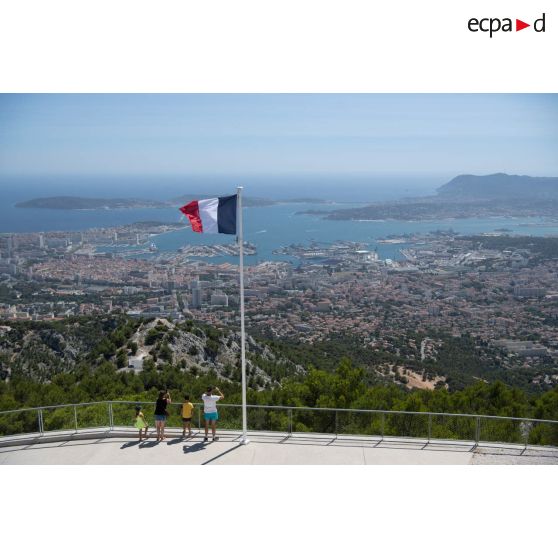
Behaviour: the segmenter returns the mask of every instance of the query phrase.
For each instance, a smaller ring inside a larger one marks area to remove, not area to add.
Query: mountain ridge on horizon
[[[510,175],[503,172],[486,175],[462,174],[456,176],[446,183],[436,188],[436,194],[428,196],[406,197],[390,202],[391,204],[432,203],[443,203],[451,201],[476,202],[482,200],[545,199],[558,200],[558,177],[535,177],[528,175]],[[48,209],[90,209],[154,207],[164,207],[172,205],[180,205],[192,199],[204,199],[218,196],[212,193],[194,193],[177,196],[165,201],[141,198],[66,196],[53,196],[31,199],[16,203],[14,207],[23,208]],[[280,200],[264,197],[244,196],[243,200],[246,207],[263,207],[287,202],[325,204],[326,200],[310,197]],[[385,202],[368,202],[371,207],[391,205]]]
[[[458,175],[445,184],[437,188],[437,196],[454,196],[483,198],[490,195],[490,199],[509,197],[533,197],[558,198],[558,177],[535,177],[528,175],[511,175],[504,173],[496,173],[488,175],[480,175],[466,174]]]
[[[404,221],[415,220],[458,219],[480,217],[489,217],[506,215],[516,217],[548,217],[554,219],[558,217],[558,177],[533,177],[526,175],[508,175],[503,172],[489,175],[459,175],[437,189],[435,195],[407,198],[389,202],[379,202],[368,204],[362,207],[329,211],[319,210],[310,210],[302,213],[321,215],[328,220],[383,220],[387,219]]]
[[[163,208],[184,205],[187,201],[220,197],[219,195],[210,193],[199,193],[195,194],[186,194],[164,201],[153,200],[142,198],[118,198],[75,196],[51,196],[31,199],[15,203],[16,208],[79,210],[112,209],[145,208]],[[284,200],[276,200],[268,198],[249,196],[243,196],[243,203],[245,207],[259,207],[270,206],[285,203],[315,203],[319,204],[330,203],[322,198],[296,198]]]

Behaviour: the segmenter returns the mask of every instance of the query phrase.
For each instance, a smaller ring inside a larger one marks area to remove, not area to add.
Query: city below
[[[501,370],[522,368],[530,386],[550,387],[558,384],[558,375],[550,370],[558,360],[558,291],[556,280],[558,269],[558,242],[557,238],[508,236],[505,230],[497,233],[467,236],[448,231],[386,237],[378,243],[401,244],[402,260],[384,259],[360,242],[341,241],[330,244],[315,242],[276,248],[276,253],[298,258],[297,262],[265,261],[245,269],[246,322],[249,333],[271,339],[290,340],[311,345],[351,336],[362,349],[393,358],[376,368],[376,373],[406,386],[428,389],[446,385],[445,372],[433,363],[444,360],[442,353],[463,338],[475,340],[467,349],[481,365]],[[231,263],[212,263],[213,256],[238,254],[238,245],[185,246],[175,253],[158,253],[151,236],[181,229],[185,225],[147,222],[110,228],[100,228],[78,232],[58,232],[7,234],[0,236],[0,329],[0,336],[10,330],[10,322],[63,320],[70,317],[112,313],[147,319],[194,320],[219,328],[238,329],[239,317],[238,266]],[[130,355],[129,366],[141,370],[143,356]],[[257,253],[257,245],[246,244],[247,253]]]

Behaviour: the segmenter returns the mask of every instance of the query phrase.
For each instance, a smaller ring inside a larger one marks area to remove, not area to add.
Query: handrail
[[[290,406],[278,405],[278,406],[254,404],[248,404],[247,408],[259,408],[273,410],[308,411],[346,412],[365,413],[399,414],[406,415],[442,416],[453,417],[510,420],[514,421],[558,424],[558,420],[544,419],[539,419],[527,417],[515,417],[492,415],[437,412],[425,411],[388,410],[380,409],[367,409],[345,408]],[[40,411],[50,409],[64,408],[73,407],[71,408],[105,404],[155,405],[155,401],[105,400],[107,401],[87,402],[33,407],[0,411],[0,415],[23,412]],[[220,403],[219,407],[224,407],[241,408],[241,404]],[[202,407],[203,403],[193,402],[194,407]],[[170,404],[178,406],[183,403],[174,402]]]

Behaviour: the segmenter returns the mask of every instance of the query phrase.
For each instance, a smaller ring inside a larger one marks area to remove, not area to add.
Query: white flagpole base
[[[241,436],[239,443],[242,445],[248,445],[250,442],[250,440],[245,436]]]

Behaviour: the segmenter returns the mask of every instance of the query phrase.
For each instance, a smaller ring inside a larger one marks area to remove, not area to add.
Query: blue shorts
[[[214,421],[218,420],[218,413],[216,412],[212,412],[208,413],[204,413],[204,419],[207,421]]]
[[[166,415],[154,415],[155,420],[158,421],[166,421],[167,417]]]

